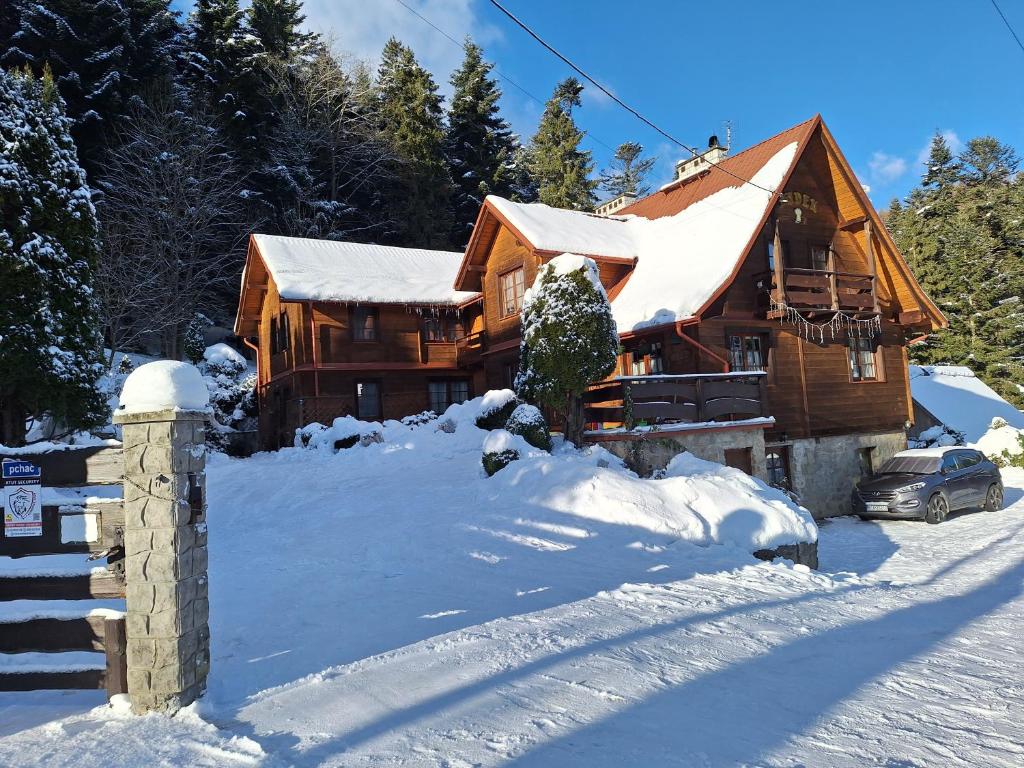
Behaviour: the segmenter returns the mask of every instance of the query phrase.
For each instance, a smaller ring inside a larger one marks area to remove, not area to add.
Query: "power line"
[[[394,0],[400,5],[455,45],[462,49],[463,45],[443,29],[439,27],[428,18],[421,14],[402,0]],[[495,73],[508,83],[541,106],[546,106],[546,102],[529,91],[496,67],[492,65]],[[584,132],[591,140],[614,153],[615,149],[588,132]]]
[[[1019,47],[1024,51],[1024,43],[1013,28],[1009,21],[995,0],[990,1]]]
[[[620,99],[568,58],[543,39],[527,25],[504,7],[496,0],[490,0],[491,4],[504,14],[546,49],[585,79],[591,83],[617,104],[662,136],[691,153],[695,158],[702,154],[694,148],[677,139]],[[775,190],[765,187],[728,170],[720,165],[709,161],[709,165],[717,168],[726,174],[742,182],[753,186],[773,194]]]

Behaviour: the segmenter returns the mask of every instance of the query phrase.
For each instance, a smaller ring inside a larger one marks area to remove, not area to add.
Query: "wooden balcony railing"
[[[658,375],[632,377],[619,377],[594,386],[585,394],[585,422],[600,424],[609,423],[620,424],[629,429],[641,424],[684,423],[701,423],[722,420],[748,419],[767,416],[765,405],[765,372],[737,372],[717,374]]]
[[[834,271],[794,268],[786,268],[783,272],[783,287],[780,291],[776,273],[763,273],[757,276],[757,286],[778,305],[784,305],[799,311],[818,312],[842,311],[866,315],[878,314],[879,309],[872,275]]]
[[[460,338],[456,342],[457,365],[461,366],[468,366],[479,362],[486,347],[486,332],[480,331]]]

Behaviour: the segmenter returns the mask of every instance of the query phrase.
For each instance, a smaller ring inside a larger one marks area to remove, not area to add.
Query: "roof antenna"
[[[728,152],[731,148],[732,121],[727,119],[724,123],[726,135],[725,148]]]

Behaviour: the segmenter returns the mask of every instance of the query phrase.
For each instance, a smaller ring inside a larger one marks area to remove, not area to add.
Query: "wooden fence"
[[[48,504],[44,495],[41,536],[6,537],[0,526],[0,557],[18,558],[28,556],[79,553],[106,559],[107,569],[102,573],[70,575],[35,574],[0,573],[0,601],[121,599],[125,597],[123,558],[125,516],[121,497],[76,503],[71,495],[67,503]],[[0,653],[56,653],[72,651],[104,651],[106,660],[105,669],[0,671],[0,691],[22,691],[40,689],[106,689],[108,696],[127,692],[126,637],[124,617],[83,611],[86,615],[74,617],[32,615],[24,619],[0,620]],[[36,454],[7,455],[0,450],[0,458],[14,458],[31,462],[41,468],[43,489],[121,486],[123,479],[123,455],[119,447],[94,446]]]
[[[682,423],[700,423],[726,419],[747,419],[765,416],[765,372],[739,372],[728,374],[659,375],[618,378],[593,386],[585,396],[585,422],[599,424],[621,424],[630,427],[637,424]]]

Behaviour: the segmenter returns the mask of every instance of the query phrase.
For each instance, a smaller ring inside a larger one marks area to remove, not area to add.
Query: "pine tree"
[[[959,158],[963,169],[962,177],[965,182],[973,184],[999,183],[1006,182],[1017,170],[1020,161],[1013,148],[1000,142],[991,135],[970,140]]]
[[[945,138],[940,132],[936,132],[931,144],[927,168],[922,181],[922,186],[935,189],[941,189],[955,182],[960,172],[960,168]]]
[[[203,314],[196,313],[185,329],[182,351],[186,359],[194,365],[198,365],[203,358],[206,347],[204,331],[210,323]]]
[[[627,142],[620,145],[612,158],[609,169],[600,174],[600,186],[614,198],[625,195],[639,197],[647,195],[650,191],[650,185],[645,181],[656,161],[656,158],[641,158],[644,146],[634,142]]]
[[[253,0],[247,12],[248,24],[254,35],[259,41],[264,54],[280,60],[291,60],[298,56],[306,55],[315,46],[316,35],[301,32],[300,28],[306,17],[301,12],[302,3],[298,0]]]
[[[579,145],[584,134],[577,127],[572,116],[572,109],[581,105],[582,84],[571,76],[557,86],[552,97],[548,102],[533,140],[530,154],[531,174],[537,183],[539,202],[555,207],[579,210],[591,210],[596,200],[594,193],[597,184],[589,178],[593,165],[590,152],[580,150]]]
[[[515,384],[517,395],[524,400],[560,410],[565,414],[565,437],[579,446],[582,435],[582,395],[589,385],[605,378],[615,369],[619,340],[609,301],[600,281],[596,264],[591,259],[564,253],[540,268],[536,281],[525,296],[522,314],[522,340],[520,350],[520,368]]]
[[[124,112],[129,98],[173,77],[181,44],[180,27],[166,0],[16,0],[19,8],[18,28],[11,37],[5,51],[0,52],[0,64],[8,68],[30,65],[38,77],[47,63],[52,67],[58,89],[74,122],[73,133],[82,163],[90,173],[95,173],[104,145]]]
[[[392,37],[384,47],[377,83],[378,106],[382,130],[394,148],[399,160],[395,189],[391,194],[392,208],[397,230],[394,238],[398,244],[423,247],[448,247],[451,229],[451,181],[444,159],[443,149],[444,131],[441,98],[431,75],[418,64],[411,50]]]
[[[47,67],[41,80],[30,74],[0,73],[0,140],[4,161],[0,165],[0,397],[0,443],[18,445],[25,440],[26,417],[48,415],[72,429],[101,423],[106,414],[96,383],[103,370],[99,324],[91,289],[91,272],[98,252],[97,225],[91,197],[71,136],[71,124]]]
[[[516,159],[517,143],[507,123],[499,114],[500,87],[490,75],[493,65],[483,60],[481,48],[468,39],[464,44],[464,61],[450,79],[454,89],[448,115],[448,127],[445,139],[445,154],[454,186],[453,209],[455,222],[452,237],[453,244],[462,245],[467,242],[483,200],[489,193],[509,198],[515,191],[516,172],[513,166]]]

